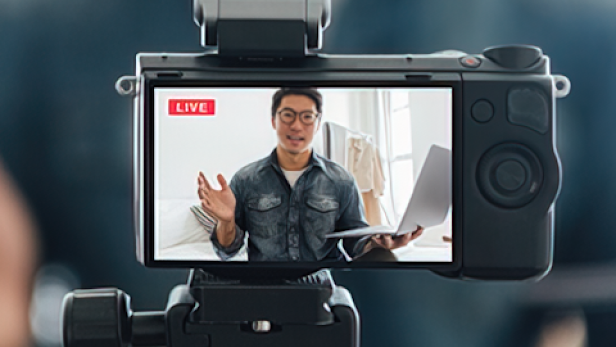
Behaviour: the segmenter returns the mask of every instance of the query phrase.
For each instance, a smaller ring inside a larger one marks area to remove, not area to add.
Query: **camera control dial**
[[[499,65],[509,69],[523,69],[533,66],[543,55],[542,50],[538,47],[530,45],[505,45],[501,46],[495,46],[487,48],[483,51],[483,55],[490,60]]]

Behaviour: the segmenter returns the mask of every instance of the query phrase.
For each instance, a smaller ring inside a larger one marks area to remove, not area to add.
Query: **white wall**
[[[159,114],[157,127],[159,136],[157,155],[159,190],[157,196],[162,199],[170,199],[197,198],[197,175],[200,170],[209,178],[214,179],[218,173],[222,173],[228,181],[239,168],[269,154],[276,145],[276,136],[271,124],[271,97],[276,89],[254,89],[249,91],[228,89],[172,89],[164,90],[160,89],[156,91]],[[169,97],[191,98],[195,97],[216,99],[216,116],[168,116],[167,106]]]
[[[378,94],[376,89],[369,89],[367,90],[357,90],[350,96],[351,110],[350,109],[352,116],[349,123],[350,128],[357,130],[365,134],[371,135],[377,141],[378,127],[379,121],[382,115],[378,107]]]
[[[422,163],[423,163],[432,144],[435,144],[448,149],[452,149],[452,137],[451,133],[452,119],[451,89],[432,88],[428,89],[413,90],[409,92],[409,100],[411,119],[411,132],[413,165],[413,175],[416,180]]]
[[[351,93],[347,90],[338,90],[334,89],[320,88],[319,91],[323,97],[322,122],[334,122],[344,126],[348,126],[351,113]],[[317,135],[314,137],[313,144],[316,152],[322,155],[324,154],[323,147],[323,142],[322,131],[319,131]]]
[[[337,124],[348,126],[351,115],[352,101],[352,95],[353,93],[348,90],[322,88],[318,90],[323,95],[323,115],[322,121],[336,122]]]

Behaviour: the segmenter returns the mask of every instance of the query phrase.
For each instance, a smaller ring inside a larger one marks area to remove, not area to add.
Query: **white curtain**
[[[383,172],[385,179],[385,189],[384,194],[380,200],[384,216],[390,225],[395,225],[399,219],[394,208],[393,191],[391,176],[391,167],[390,163],[391,159],[391,112],[389,91],[380,89],[376,93],[377,103],[378,107],[377,110],[378,130],[376,134],[377,143],[380,150]]]

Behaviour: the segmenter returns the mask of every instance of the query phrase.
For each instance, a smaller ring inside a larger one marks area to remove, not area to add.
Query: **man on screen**
[[[353,176],[341,166],[316,154],[312,148],[313,138],[321,127],[322,95],[314,88],[282,88],[273,95],[271,123],[278,136],[278,144],[269,156],[245,166],[234,175],[229,185],[221,174],[217,177],[221,190],[213,189],[202,172],[198,178],[199,188],[198,192],[202,207],[219,221],[211,238],[218,255],[224,260],[236,254],[244,243],[244,234],[248,232],[248,258],[253,261],[303,261],[342,260],[358,257],[373,249],[392,249],[404,246],[421,234],[422,229],[399,237],[345,238],[340,246],[337,239],[326,239],[325,234],[368,226],[365,220],[361,198]]]

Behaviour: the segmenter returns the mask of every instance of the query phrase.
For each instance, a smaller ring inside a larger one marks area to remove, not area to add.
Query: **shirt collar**
[[[325,170],[325,165],[322,159],[313,149],[311,152],[311,156],[308,167],[313,166],[319,167],[323,170]],[[270,156],[270,162],[273,167],[281,171],[277,156],[276,148],[275,147]]]

